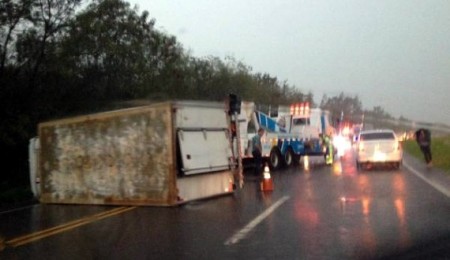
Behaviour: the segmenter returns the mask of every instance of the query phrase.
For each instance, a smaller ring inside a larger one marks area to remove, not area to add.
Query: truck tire
[[[291,167],[294,163],[295,157],[293,152],[291,148],[289,148],[286,152],[284,156],[284,162],[286,166],[287,167]]]
[[[280,153],[279,150],[275,148],[276,149],[272,149],[270,153],[269,160],[270,167],[274,170],[281,168],[282,158]]]
[[[294,160],[294,165],[300,165],[300,161],[301,157],[300,155],[294,154],[294,158],[293,156]]]

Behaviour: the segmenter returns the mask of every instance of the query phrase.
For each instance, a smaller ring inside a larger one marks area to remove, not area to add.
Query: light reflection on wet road
[[[358,172],[351,152],[347,154],[331,166],[323,165],[323,158],[310,157],[306,169],[303,163],[296,167],[272,173],[275,188],[274,192],[260,192],[258,178],[246,174],[245,187],[233,195],[195,202],[174,208],[138,208],[47,238],[17,248],[8,247],[0,253],[0,258],[35,259],[197,259],[364,259],[422,257],[424,252],[440,243],[445,247],[450,244],[450,206],[449,199],[404,169],[375,168]],[[8,240],[24,233],[38,230],[110,209],[94,206],[41,205],[24,211],[0,215],[0,234]],[[251,225],[245,236],[236,243],[224,243],[237,232]],[[278,207],[258,221],[253,221],[282,198],[286,198]],[[23,227],[32,227],[37,230],[27,230]]]

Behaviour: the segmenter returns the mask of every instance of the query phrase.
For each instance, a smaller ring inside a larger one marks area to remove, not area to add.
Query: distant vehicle
[[[386,129],[382,130],[366,130],[360,132],[356,146],[356,163],[358,170],[369,164],[382,164],[386,165],[391,164],[397,169],[402,165],[403,152],[402,147],[399,139],[393,130]]]

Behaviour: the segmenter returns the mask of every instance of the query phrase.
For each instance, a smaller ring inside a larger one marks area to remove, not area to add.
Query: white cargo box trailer
[[[40,185],[31,189],[38,192],[37,196],[42,203],[134,205],[145,205],[168,206],[199,199],[225,194],[232,193],[234,185],[233,171],[234,167],[230,137],[228,112],[225,103],[193,101],[181,101],[160,103],[152,105],[63,119],[39,124],[39,140],[33,139],[30,155],[30,163],[36,162],[38,171],[31,169],[32,177],[32,185]]]

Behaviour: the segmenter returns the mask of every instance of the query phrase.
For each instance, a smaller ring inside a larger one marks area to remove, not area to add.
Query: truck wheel
[[[294,159],[293,163],[295,164],[293,165],[299,165],[300,163],[301,156],[296,154],[294,154],[293,159]]]
[[[281,155],[278,149],[272,149],[270,153],[269,161],[271,168],[275,170],[281,168]]]
[[[293,165],[295,156],[294,155],[294,154],[291,148],[289,148],[286,152],[284,156],[284,160],[286,167],[289,167]]]

